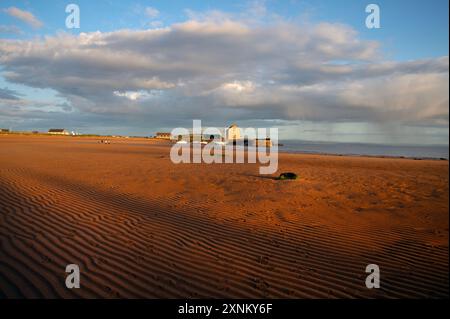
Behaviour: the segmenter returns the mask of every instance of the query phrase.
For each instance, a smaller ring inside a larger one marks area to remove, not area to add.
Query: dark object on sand
[[[286,172],[288,173],[284,173],[280,174],[280,176],[276,179],[279,180],[294,180],[298,178],[297,174],[290,172]]]

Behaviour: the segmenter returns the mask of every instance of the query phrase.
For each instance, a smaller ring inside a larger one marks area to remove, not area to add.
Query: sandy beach
[[[170,145],[146,139],[111,139],[111,144],[101,144],[97,138],[0,135],[0,297],[53,298],[221,298],[432,298],[449,297],[448,246],[449,234],[448,161],[290,154],[280,154],[278,173],[291,171],[300,175],[296,181],[279,181],[258,173],[259,164],[173,164],[169,157]],[[65,265],[74,263],[81,267],[81,289],[65,288]],[[367,289],[365,267],[369,264],[379,264],[381,275],[381,289]]]

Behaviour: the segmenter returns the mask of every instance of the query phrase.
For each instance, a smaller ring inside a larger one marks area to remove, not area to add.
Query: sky
[[[0,127],[18,130],[47,130],[53,126],[85,133],[136,135],[153,135],[157,131],[169,131],[175,127],[192,127],[192,119],[201,119],[204,126],[224,127],[234,122],[243,127],[278,127],[281,139],[297,139],[319,141],[397,144],[448,144],[449,63],[448,58],[448,0],[419,1],[413,0],[363,1],[359,0],[211,1],[42,1],[0,0]],[[80,29],[67,29],[65,8],[70,2],[78,5],[80,12]],[[380,28],[367,29],[365,7],[374,2],[380,7]]]

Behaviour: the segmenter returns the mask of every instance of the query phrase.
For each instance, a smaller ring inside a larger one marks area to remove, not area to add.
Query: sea
[[[449,159],[449,145],[393,145],[375,144],[353,143],[320,142],[293,140],[284,140],[279,142],[280,145],[278,149],[279,152],[297,153],[318,154],[343,155],[364,156],[389,157],[421,158],[422,159]]]

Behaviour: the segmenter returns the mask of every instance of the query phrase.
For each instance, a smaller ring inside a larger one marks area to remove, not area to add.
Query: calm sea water
[[[294,140],[284,140],[279,142],[282,146],[278,147],[280,152],[308,153],[319,154],[353,155],[383,156],[402,157],[433,158],[437,159],[442,158],[449,159],[449,145],[394,145],[371,144],[355,143],[339,143],[317,142],[313,142]]]

